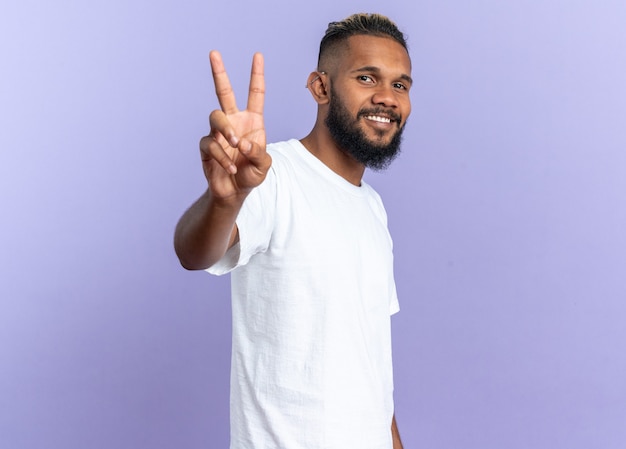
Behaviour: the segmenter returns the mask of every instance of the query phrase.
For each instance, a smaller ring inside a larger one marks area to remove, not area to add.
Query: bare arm
[[[211,133],[200,140],[200,149],[204,173],[209,185],[207,190],[182,216],[176,228],[174,240],[175,251],[182,265],[188,269],[205,269],[218,261],[237,240],[236,216],[249,192],[262,183],[271,165],[271,158],[266,152],[265,130],[263,120],[264,87],[263,60],[261,54],[254,54],[247,107],[243,112],[238,110],[232,89],[219,52],[212,51],[210,57],[216,92],[221,108],[212,112],[210,116]]]
[[[190,270],[207,268],[217,262],[236,241],[238,236],[235,221],[243,200],[230,203],[223,203],[213,197],[212,192],[208,189],[183,215],[176,228],[174,242],[175,250],[183,267]]]
[[[403,449],[403,446],[400,437],[395,417],[395,415],[394,414],[392,421],[391,432],[392,430],[393,449]]]

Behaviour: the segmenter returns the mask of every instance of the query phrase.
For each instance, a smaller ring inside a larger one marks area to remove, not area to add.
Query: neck
[[[357,161],[350,155],[340,149],[330,135],[324,126],[321,130],[317,123],[310,134],[300,140],[304,147],[332,170],[352,184],[357,186],[361,186],[361,181],[366,167],[361,163]]]

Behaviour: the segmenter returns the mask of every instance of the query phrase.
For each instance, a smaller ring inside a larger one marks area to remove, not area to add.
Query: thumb
[[[250,163],[263,172],[267,172],[267,171],[271,165],[271,158],[267,152],[265,146],[249,140],[245,138],[242,138],[238,146],[240,153],[245,156]]]

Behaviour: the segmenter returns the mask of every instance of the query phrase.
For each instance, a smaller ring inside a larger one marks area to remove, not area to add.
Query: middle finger
[[[230,83],[221,55],[218,51],[212,50],[209,55],[216,93],[221,109],[227,114],[232,114],[238,112],[234,92]]]

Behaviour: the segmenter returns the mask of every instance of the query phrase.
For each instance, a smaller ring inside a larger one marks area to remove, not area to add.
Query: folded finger
[[[219,110],[215,110],[210,114],[209,119],[209,123],[212,134],[218,133],[222,135],[232,147],[236,147],[239,141],[234,129],[224,111]]]
[[[203,137],[200,142],[200,149],[203,162],[208,162],[212,160],[216,161],[225,171],[231,174],[236,174],[237,169],[234,163],[215,137],[210,134],[210,135]]]

